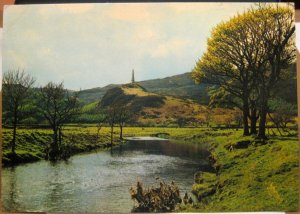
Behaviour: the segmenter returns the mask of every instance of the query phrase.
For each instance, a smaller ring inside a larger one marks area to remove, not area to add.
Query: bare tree
[[[104,123],[105,123],[107,119],[107,116],[104,111],[103,113],[103,108],[102,110],[99,102],[97,106],[96,106],[97,122],[96,126],[97,130],[96,137],[96,143],[98,143],[100,135],[100,132],[102,128]]]
[[[77,94],[70,94],[64,87],[63,83],[57,84],[51,82],[44,86],[41,90],[40,102],[39,102],[42,113],[50,125],[53,131],[53,140],[50,146],[49,159],[54,161],[60,159],[60,154],[64,152],[60,150],[60,146],[62,139],[62,128],[65,123],[73,117],[79,113],[79,109],[78,105]]]
[[[280,135],[282,136],[280,129],[283,129],[281,130],[290,134],[288,130],[288,124],[291,123],[291,125],[294,121],[294,119],[297,115],[297,105],[290,103],[289,103],[282,99],[278,98],[276,99],[271,99],[269,102],[269,106],[270,112],[268,112],[268,115],[270,119],[276,127]]]
[[[118,106],[115,104],[110,105],[108,108],[106,108],[105,112],[107,117],[107,121],[111,129],[110,133],[111,137],[109,138],[111,138],[111,142],[110,143],[112,148],[113,142],[113,138],[114,126],[116,122],[117,124],[118,114]]]
[[[22,119],[26,116],[25,112],[26,112],[24,108],[27,103],[30,96],[30,89],[33,85],[35,81],[33,77],[23,71],[17,70],[11,70],[3,74],[3,112],[5,112],[6,117],[10,118],[11,123],[13,127],[13,138],[11,142],[11,152],[15,155],[17,126],[21,119]]]
[[[117,121],[119,125],[120,129],[120,140],[123,140],[123,128],[126,122],[128,122],[130,119],[132,114],[131,113],[129,109],[130,108],[126,106],[122,106],[118,108]]]

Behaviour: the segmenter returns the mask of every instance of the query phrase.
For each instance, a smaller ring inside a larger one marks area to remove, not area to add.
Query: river
[[[136,184],[137,180],[141,181],[146,185],[151,185],[158,182],[162,180],[168,182],[174,181],[179,187],[182,196],[186,191],[190,193],[193,182],[193,176],[196,171],[208,168],[207,158],[209,154],[207,150],[196,144],[187,144],[164,141],[129,141],[124,145],[103,151],[98,151],[91,153],[76,155],[71,157],[69,161],[52,164],[46,161],[41,161],[33,163],[25,164],[14,167],[3,168],[2,173],[2,200],[4,211],[38,211],[55,212],[59,211],[76,212],[130,212],[133,206],[133,202],[129,193],[129,188]],[[154,179],[159,176],[159,181]]]

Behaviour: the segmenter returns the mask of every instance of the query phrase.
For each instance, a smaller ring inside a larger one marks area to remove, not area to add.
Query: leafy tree
[[[214,108],[222,107],[225,108],[232,108],[237,107],[241,109],[242,108],[241,104],[242,105],[239,99],[236,99],[236,97],[232,95],[221,87],[217,87],[219,88],[211,88],[209,91],[210,100],[209,103],[209,107]]]
[[[294,49],[293,42],[294,32],[293,13],[291,8],[268,5],[249,10],[236,16],[227,22],[222,23],[213,29],[211,37],[208,40],[208,48],[196,65],[193,71],[193,76],[196,81],[217,85],[231,95],[239,99],[242,104],[243,117],[244,135],[250,135],[249,131],[248,118],[250,118],[253,129],[252,131],[256,133],[256,123],[259,114],[259,138],[265,138],[265,128],[267,108],[267,102],[270,97],[270,93],[278,81],[283,78],[288,78],[287,69],[294,59]]]
[[[41,88],[40,99],[39,103],[40,107],[40,110],[45,118],[47,120],[53,131],[53,140],[50,146],[49,155],[49,159],[53,161],[60,159],[63,153],[61,145],[62,137],[62,129],[63,125],[73,117],[78,114],[80,110],[78,104],[77,93],[70,94],[64,87],[63,83],[57,84],[50,82],[47,85]]]
[[[292,75],[290,67],[295,62],[295,36],[294,13],[291,7],[268,6],[262,7],[253,12],[258,19],[253,20],[251,24],[255,22],[260,28],[254,30],[258,31],[257,34],[261,39],[261,43],[263,46],[264,58],[267,63],[266,69],[259,70],[258,75],[259,84],[260,106],[259,110],[260,114],[259,131],[258,136],[261,138],[266,138],[265,132],[266,118],[268,111],[268,102],[271,97],[271,93],[274,89],[279,81],[283,79],[290,79]]]
[[[230,21],[222,23],[213,29],[211,37],[208,40],[208,46],[207,50],[196,64],[195,68],[193,70],[193,76],[196,81],[206,83],[217,85],[225,91],[241,100],[243,113],[244,135],[249,135],[248,117],[249,115],[249,97],[254,84],[255,84],[255,72],[252,71],[255,70],[251,67],[256,64],[259,59],[257,51],[257,41],[251,32],[247,23],[251,17],[251,13],[245,13],[232,18]]]
[[[35,81],[31,76],[27,74],[23,71],[17,70],[11,70],[4,73],[3,78],[3,109],[4,117],[6,121],[11,123],[13,127],[13,138],[11,142],[11,151],[15,156],[16,140],[17,128],[18,124],[21,120],[26,118],[26,117],[30,111],[29,99],[30,97],[30,90],[33,85]]]

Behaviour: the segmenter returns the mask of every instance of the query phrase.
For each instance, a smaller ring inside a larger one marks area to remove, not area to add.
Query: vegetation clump
[[[133,212],[171,212],[175,210],[176,205],[181,203],[182,201],[178,187],[172,180],[171,185],[161,181],[158,187],[145,188],[142,183],[138,181],[136,187],[130,187],[130,193],[132,198],[138,205],[133,207]]]

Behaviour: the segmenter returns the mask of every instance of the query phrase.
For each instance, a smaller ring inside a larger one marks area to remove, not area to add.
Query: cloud
[[[189,41],[184,39],[179,39],[175,38],[167,41],[165,41],[160,44],[155,48],[152,50],[151,55],[154,58],[166,57],[170,55],[177,55],[182,53],[185,48],[189,45]]]
[[[107,10],[106,10],[105,14],[106,16],[116,20],[128,22],[138,22],[145,21],[143,22],[155,21],[161,18],[158,13],[155,13],[151,12],[151,4],[141,4],[143,3],[137,4],[128,3],[126,4],[116,4],[110,5],[109,9]]]
[[[67,88],[73,89],[98,87],[113,83],[124,83],[130,81],[130,73],[133,68],[137,71],[137,79],[141,80],[157,78],[183,73],[190,70],[206,48],[206,39],[209,35],[211,29],[214,25],[239,11],[243,10],[244,4],[236,4],[233,10],[224,4],[220,5],[198,3],[146,3],[130,4],[117,4],[88,4],[66,5],[33,5],[9,7],[5,20],[4,34],[5,40],[3,46],[3,66],[4,70],[17,68],[24,69],[37,79],[37,84],[43,85],[49,81],[58,82],[64,81]]]
[[[42,48],[37,51],[38,53],[38,57],[43,58],[41,59],[53,56],[53,52],[50,48],[44,47]]]
[[[218,6],[223,6],[222,3],[185,3],[181,2],[183,3],[173,3],[167,4],[167,7],[174,12],[178,14],[182,13],[193,12],[198,12],[198,13],[202,12],[207,12],[209,11],[218,9]]]
[[[137,30],[133,35],[132,39],[137,42],[148,42],[159,39],[160,37],[159,33],[155,30],[148,27],[149,28],[141,29]]]

